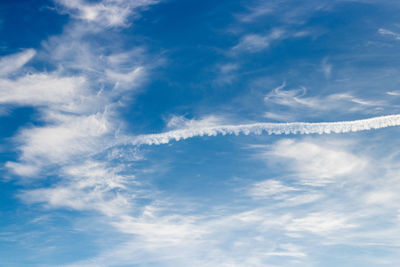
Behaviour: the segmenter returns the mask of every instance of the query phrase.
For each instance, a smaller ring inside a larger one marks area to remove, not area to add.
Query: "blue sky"
[[[346,0],[308,1],[272,0],[265,1],[83,0],[13,1],[0,2],[0,171],[2,179],[0,190],[0,266],[396,266],[400,265],[399,147],[400,105],[400,26],[398,1]]]

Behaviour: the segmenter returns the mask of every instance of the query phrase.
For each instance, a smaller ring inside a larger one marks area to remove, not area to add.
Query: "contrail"
[[[278,135],[283,134],[319,134],[342,133],[363,131],[367,130],[384,128],[394,126],[400,126],[400,115],[390,115],[386,116],[383,116],[359,120],[349,121],[329,122],[309,123],[303,122],[281,123],[258,123],[234,125],[222,125],[205,127],[187,128],[170,131],[164,133],[140,135],[133,138],[128,142],[134,145],[156,145],[169,143],[172,140],[178,141],[198,136],[210,136],[234,134],[236,135],[243,134],[247,135],[251,133],[256,134],[268,133],[269,135],[274,134]]]

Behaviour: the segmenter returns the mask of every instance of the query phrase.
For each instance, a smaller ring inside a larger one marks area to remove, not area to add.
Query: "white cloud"
[[[48,207],[55,208],[64,208],[81,211],[98,211],[107,216],[114,216],[121,212],[120,211],[129,208],[129,203],[125,197],[116,193],[114,195],[104,190],[100,190],[97,188],[78,189],[72,185],[70,186],[62,186],[50,188],[43,188],[22,192],[19,196],[25,203],[41,203]]]
[[[227,63],[225,64],[221,64],[217,66],[217,77],[214,81],[215,84],[220,85],[231,84],[235,81],[237,77],[236,72],[237,72],[239,68],[239,64],[233,63]]]
[[[294,185],[289,186],[284,184],[280,181],[271,179],[259,182],[253,184],[248,191],[248,195],[257,200],[261,200],[266,199],[274,201],[274,206],[278,208],[308,204],[322,199],[324,196],[323,194],[310,189],[306,187],[292,186]]]
[[[248,34],[241,38],[241,39],[237,45],[232,48],[233,53],[234,52],[247,52],[254,53],[259,52],[269,47],[270,43],[275,40],[281,39],[284,35],[284,31],[280,29],[273,29],[270,34],[263,36],[264,35],[252,34]]]
[[[106,70],[106,74],[109,79],[123,85],[127,84],[129,89],[130,88],[135,87],[138,83],[139,79],[143,76],[143,67],[137,67],[125,73],[117,72],[116,72],[112,70]]]
[[[213,126],[196,127],[196,126],[187,128],[179,129],[157,134],[150,134],[131,137],[120,138],[120,144],[147,145],[153,145],[166,144],[173,140],[178,141],[199,136],[210,136],[234,134],[236,135],[243,134],[247,135],[251,133],[256,134],[260,134],[263,132],[270,134],[317,134],[344,133],[353,132],[384,128],[394,126],[400,126],[400,115],[390,115],[367,119],[352,121],[324,122],[318,123],[306,123],[302,122],[282,123],[260,123],[232,125],[225,124]]]
[[[116,118],[114,111],[116,106],[123,104],[123,98],[129,97],[126,91],[138,87],[145,77],[148,65],[144,67],[144,47],[134,48],[124,53],[115,48],[116,40],[112,40],[112,44],[103,43],[100,48],[92,38],[86,38],[90,35],[101,33],[103,26],[124,26],[128,15],[135,13],[137,8],[144,8],[156,1],[104,1],[93,3],[77,0],[59,2],[75,16],[94,21],[95,26],[83,23],[79,20],[67,24],[62,35],[53,37],[43,43],[43,49],[37,52],[38,58],[45,59],[57,69],[51,73],[33,71],[29,74],[0,78],[0,103],[23,106],[33,106],[38,109],[42,125],[24,128],[13,138],[17,145],[16,150],[20,152],[18,162],[7,162],[6,167],[18,175],[26,176],[39,175],[43,168],[53,165],[70,163],[79,160],[84,160],[102,152],[112,145],[112,137],[124,123]],[[4,73],[13,74],[37,53],[30,49],[18,54],[5,57],[0,61]]]
[[[150,206],[148,211],[143,212],[142,216],[135,217],[125,216],[113,224],[123,232],[132,235],[129,241],[88,260],[79,262],[70,266],[79,266],[123,264],[146,264],[150,262],[163,264],[170,263],[175,266],[270,266],[272,257],[280,257],[283,264],[294,257],[306,260],[307,256],[300,246],[284,242],[278,244],[267,237],[270,233],[281,230],[286,231],[283,225],[290,218],[286,216],[272,216],[263,210],[258,210],[242,213],[238,213],[227,216],[221,216],[213,215],[209,217],[177,214],[169,215],[161,215],[163,209],[158,211]],[[232,233],[241,232],[246,234],[236,235],[232,240]]]
[[[21,200],[30,204],[37,204],[48,209],[70,209],[102,218],[105,224],[115,226],[122,234],[123,230],[110,222],[120,222],[132,212],[135,197],[143,193],[137,188],[140,184],[133,175],[127,175],[126,170],[132,168],[123,164],[124,159],[133,155],[136,161],[141,157],[124,149],[124,156],[114,145],[117,136],[124,123],[116,114],[117,107],[124,104],[124,100],[130,97],[130,93],[141,83],[154,62],[149,63],[144,47],[132,48],[128,51],[121,51],[117,43],[122,41],[118,31],[114,31],[113,27],[123,27],[130,24],[129,18],[133,18],[138,10],[146,7],[156,1],[79,1],[58,1],[74,19],[65,26],[62,35],[52,37],[42,43],[43,49],[29,50],[0,59],[0,103],[15,106],[32,106],[36,109],[38,124],[19,129],[18,133],[12,138],[18,157],[15,161],[6,163],[5,167],[25,182],[35,182],[35,187],[30,183],[17,195]],[[56,70],[49,72],[32,70],[29,74],[21,73],[20,69],[35,55]],[[96,41],[95,34],[103,34],[104,30],[119,37],[102,40],[101,47]],[[39,186],[38,182],[28,178],[44,178],[52,177],[50,185]],[[151,199],[148,194],[140,197]]]
[[[31,177],[38,173],[39,169],[38,166],[21,163],[13,162],[6,162],[5,165],[5,167],[11,170],[16,174],[20,176],[27,176]]]
[[[167,123],[167,127],[171,129],[186,129],[197,128],[210,127],[217,126],[224,122],[224,119],[223,119],[219,117],[210,115],[199,120],[192,119],[188,119],[182,116],[172,116]]]
[[[5,79],[0,79],[0,103],[6,103],[29,106],[53,106],[51,108],[68,111],[72,111],[77,108],[76,104],[85,98],[86,85],[86,81],[84,77],[75,76],[69,77],[61,77],[56,74],[52,73],[50,74],[31,74],[15,79],[17,80]]]
[[[313,213],[301,218],[294,218],[286,225],[286,229],[291,232],[310,232],[316,234],[325,234],[331,232],[340,231],[345,229],[352,228],[356,227],[356,225],[348,222],[349,220],[346,215],[337,213],[329,212],[320,212],[318,213]]]
[[[287,186],[276,180],[267,180],[265,181],[259,182],[254,184],[251,189],[249,193],[252,197],[259,198],[263,198],[268,197],[279,194],[286,193],[291,191],[295,191],[299,190],[293,187]]]
[[[275,4],[271,2],[264,2],[261,4],[247,7],[247,12],[240,14],[236,15],[236,16],[240,21],[248,23],[252,22],[259,18],[272,13],[275,11]]]
[[[17,138],[18,142],[22,144],[19,148],[22,152],[20,159],[29,165],[33,162],[38,165],[45,165],[55,163],[67,163],[71,158],[84,154],[89,155],[98,151],[98,147],[101,147],[102,139],[110,130],[109,122],[104,114],[98,114],[85,116],[61,115],[57,114],[53,119],[53,125],[24,129]]]
[[[335,179],[362,171],[367,163],[365,159],[360,158],[341,148],[324,144],[319,144],[314,142],[300,141],[289,139],[278,141],[267,154],[268,157],[272,156],[287,160],[289,160],[291,168],[300,179],[301,183],[309,185],[318,186],[334,182]]]
[[[57,2],[65,7],[67,12],[73,16],[91,23],[95,23],[104,26],[110,27],[121,26],[125,26],[129,25],[128,18],[133,15],[139,15],[135,11],[138,9],[142,9],[158,2],[154,0],[139,0],[135,1],[117,0],[103,0],[99,2],[92,3],[84,0],[57,0]]]
[[[290,114],[282,113],[269,112],[265,112],[263,115],[265,118],[274,120],[279,121],[290,121],[292,120],[292,116]]]
[[[147,216],[143,218],[137,218],[129,216],[124,216],[121,221],[118,221],[112,224],[121,231],[125,233],[134,234],[140,236],[143,242],[152,244],[154,246],[167,246],[169,245],[186,243],[199,238],[205,234],[204,229],[195,225],[196,221],[195,217],[191,218],[190,216],[166,216],[160,217],[158,216],[154,218]]]
[[[400,96],[400,92],[398,91],[390,91],[385,93],[389,94],[387,95],[396,96]]]
[[[123,191],[128,178],[132,180],[132,177],[128,177],[118,174],[118,167],[111,167],[102,162],[91,161],[87,161],[82,164],[75,163],[62,168],[59,174],[64,179],[58,185],[48,188],[42,188],[22,191],[19,196],[25,203],[41,203],[50,208],[66,208],[83,211],[98,211],[107,216],[116,216],[125,213],[130,207],[130,197],[126,196]]]
[[[288,243],[290,244],[280,244],[278,248],[273,251],[266,253],[266,255],[273,257],[277,257],[275,256],[282,257],[293,257],[297,258],[298,257],[302,258],[307,256],[307,254],[303,252],[301,247],[295,245]]]
[[[283,195],[275,198],[281,202],[276,206],[281,207],[286,207],[295,206],[313,203],[317,203],[322,200],[325,196],[323,193],[318,192],[314,192],[310,190],[311,192],[306,191],[298,194],[292,193],[293,194]]]
[[[395,192],[388,190],[386,191],[374,191],[366,194],[365,199],[368,204],[380,205],[391,204],[397,202],[397,195]]]
[[[321,64],[321,69],[324,74],[326,78],[330,78],[331,77],[332,69],[333,68],[332,64],[330,64],[328,63],[328,59],[326,58],[325,57]]]
[[[306,209],[284,210],[282,206],[317,202],[327,196],[323,192],[307,190],[307,186],[300,187],[273,180],[255,183],[249,192],[254,201],[270,198],[280,201],[279,205],[231,212],[229,205],[217,210],[206,210],[203,216],[194,216],[171,211],[174,200],[157,198],[155,202],[165,204],[164,209],[157,209],[150,205],[141,212],[134,204],[134,199],[139,192],[133,188],[136,184],[133,177],[122,174],[127,166],[115,165],[113,161],[120,153],[111,151],[105,159],[100,154],[121,140],[115,140],[121,121],[115,119],[112,109],[124,95],[118,89],[136,85],[146,68],[140,63],[126,64],[137,56],[129,53],[113,53],[107,56],[100,54],[94,44],[82,42],[85,30],[74,25],[81,32],[75,34],[68,33],[63,37],[47,44],[49,51],[54,52],[53,63],[66,63],[54,73],[36,73],[13,79],[1,79],[4,91],[0,90],[0,102],[40,107],[42,125],[21,130],[16,138],[21,155],[18,162],[8,162],[6,166],[20,176],[46,175],[41,167],[49,165],[55,170],[59,180],[48,188],[25,189],[19,197],[27,203],[40,203],[49,208],[64,208],[82,211],[95,211],[107,217],[106,222],[125,235],[127,242],[119,246],[112,247],[97,257],[77,264],[83,266],[106,266],[119,264],[151,264],[155,262],[167,262],[174,266],[269,266],[269,258],[280,257],[283,266],[292,258],[307,260],[307,254],[303,247],[288,243],[292,240],[282,240],[282,244],[274,244],[271,240],[276,236],[287,238],[313,233],[323,236],[334,236],[337,231],[347,230],[357,226],[345,212],[325,211],[323,205],[313,205],[317,212],[310,212]],[[261,123],[229,125],[222,117],[210,116],[198,120],[175,116],[168,121],[167,127],[174,130],[159,134],[128,137],[121,142],[139,144],[157,144],[203,135],[260,133],[265,131],[271,134],[348,132],[373,129],[400,125],[400,115],[395,115],[356,121],[325,123],[303,123],[281,124]],[[327,145],[310,141],[291,141],[285,140],[271,147],[270,155],[289,161],[292,171],[297,172],[303,184],[321,185],[335,182],[335,178],[354,174],[363,169],[366,161],[340,146]],[[72,0],[62,2],[74,17],[106,27],[127,25],[134,6],[145,6],[154,1],[112,1],[88,2]],[[313,108],[320,103],[318,98],[304,98],[301,90],[294,92],[283,92],[279,101]],[[390,194],[375,193],[368,196],[366,200],[377,204],[391,200]],[[249,49],[265,49],[269,45],[262,39],[253,39]],[[340,99],[350,100],[363,105],[370,105],[365,101],[343,95],[335,95]],[[26,63],[18,63],[20,67],[13,67],[5,73],[16,71]],[[227,67],[221,70],[229,73],[235,68]],[[321,238],[314,243],[321,245]],[[73,75],[78,69],[79,75]]]
[[[348,93],[340,93],[336,94],[332,94],[327,97],[333,101],[336,100],[345,100],[364,106],[372,106],[383,105],[383,102],[379,101],[372,101],[366,100],[359,98],[355,97],[352,95]]]
[[[274,16],[274,19],[278,21],[282,24],[291,25],[301,25],[305,24],[310,17],[317,12],[322,10],[327,11],[336,5],[338,1],[323,1],[304,3],[301,5],[297,5],[293,6],[293,2],[286,0],[274,0],[270,1],[249,1],[249,3],[246,2],[246,11],[235,16],[240,22],[249,23],[255,23],[269,16]]]
[[[397,40],[400,40],[400,34],[396,33],[386,29],[380,28],[378,31],[379,34],[393,37],[394,38]]]
[[[254,34],[250,34],[245,36],[244,36],[236,46],[231,49],[241,51],[255,52],[258,52],[268,47],[269,45],[269,41],[267,37]]]
[[[286,83],[284,81],[281,85],[275,88],[268,94],[264,98],[264,102],[268,103],[271,102],[281,105],[287,106],[294,107],[304,106],[310,108],[316,108],[323,107],[321,104],[319,99],[314,97],[304,97],[307,91],[305,87],[301,87],[300,89],[290,90],[281,90],[286,87]]]
[[[28,62],[35,56],[36,52],[34,49],[27,49],[23,51],[22,52],[10,55],[4,56],[0,58],[0,76],[5,76],[12,73],[16,71],[26,64]]]
[[[288,107],[292,109],[307,109],[321,111],[341,110],[345,108],[352,111],[357,111],[363,108],[384,106],[382,105],[386,104],[382,101],[372,101],[359,98],[354,96],[350,92],[332,94],[322,97],[306,97],[307,89],[304,87],[300,87],[299,89],[283,90],[286,86],[285,81],[281,85],[275,88],[264,97],[264,102],[270,105],[275,104]],[[329,77],[330,73],[326,73]]]

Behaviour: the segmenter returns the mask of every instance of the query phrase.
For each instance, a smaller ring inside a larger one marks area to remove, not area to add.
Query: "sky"
[[[400,132],[400,2],[393,0],[223,0],[217,1],[143,0],[1,0],[0,8],[0,266],[220,266],[224,267],[247,266],[400,266],[400,141],[396,137]]]

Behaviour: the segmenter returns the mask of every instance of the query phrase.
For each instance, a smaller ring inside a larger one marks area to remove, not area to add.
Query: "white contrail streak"
[[[238,135],[243,134],[247,135],[251,133],[256,134],[260,134],[264,132],[277,135],[284,134],[319,134],[340,133],[355,132],[367,130],[384,128],[394,126],[400,126],[400,115],[390,115],[360,120],[350,121],[329,122],[311,123],[302,122],[282,123],[258,123],[235,125],[221,125],[205,127],[187,128],[175,130],[157,134],[152,134],[140,135],[133,138],[128,142],[134,145],[156,145],[169,143],[172,140],[178,141],[198,136],[215,136],[219,134],[223,135],[232,134]]]

